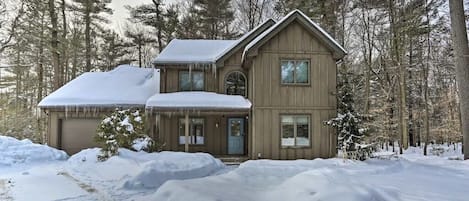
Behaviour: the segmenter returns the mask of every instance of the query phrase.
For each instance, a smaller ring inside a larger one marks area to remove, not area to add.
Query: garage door
[[[94,135],[95,137],[97,127],[100,121],[99,119],[73,119],[67,118],[69,119],[62,119],[62,129],[61,144],[61,148],[71,155],[76,153],[84,149],[88,148],[97,147],[97,145],[94,141]]]

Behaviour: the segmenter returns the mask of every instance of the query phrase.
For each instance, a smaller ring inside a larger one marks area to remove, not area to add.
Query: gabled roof
[[[173,39],[161,53],[153,61],[153,63],[158,65],[171,64],[214,64],[229,57],[252,40],[258,35],[273,25],[276,21],[269,19],[264,22],[245,34],[240,38],[236,40],[215,40],[193,39],[185,40],[177,39]]]
[[[236,40],[187,40],[173,39],[159,55],[153,61],[154,64],[213,64],[222,52],[231,47],[236,43]]]
[[[66,84],[43,99],[37,106],[43,108],[86,107],[113,107],[136,106],[143,107],[149,97],[159,92],[159,71],[152,68],[140,68],[127,65],[122,65],[117,67],[113,70],[108,72],[88,72],[81,75]]]
[[[302,12],[299,10],[294,10],[287,15],[278,22],[273,26],[268,29],[258,36],[247,45],[244,50],[243,57],[243,61],[249,52],[255,49],[266,43],[269,39],[276,35],[282,29],[292,22],[296,20],[304,25],[308,30],[322,41],[323,41],[326,46],[333,51],[335,59],[340,59],[344,57],[347,53],[345,49],[323,29]]]
[[[225,50],[225,52],[221,53],[217,59],[217,63],[218,62],[227,58],[228,58],[241,48],[246,45],[250,42],[260,34],[276,23],[273,19],[268,19],[250,31],[246,33],[234,43],[231,47]]]

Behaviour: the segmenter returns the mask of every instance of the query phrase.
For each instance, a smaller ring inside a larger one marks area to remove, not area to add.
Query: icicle
[[[68,106],[65,106],[65,119],[67,119],[68,115]]]
[[[211,66],[212,73],[215,77],[216,79],[217,75],[217,68],[216,63],[213,63]]]

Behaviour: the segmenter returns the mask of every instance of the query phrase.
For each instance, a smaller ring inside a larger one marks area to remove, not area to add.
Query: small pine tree
[[[113,113],[103,119],[98,127],[95,139],[100,146],[102,147],[101,152],[98,158],[100,161],[104,161],[111,156],[118,155],[118,148],[122,147],[136,151],[140,151],[142,150],[150,152],[159,150],[159,146],[155,141],[145,134],[144,119],[143,115],[141,114],[139,110],[134,110],[130,109],[122,110],[116,109]]]
[[[352,94],[352,90],[347,78],[344,78],[342,85],[339,90],[339,97],[338,116],[324,123],[337,129],[338,133],[338,145],[341,150],[346,158],[353,159],[365,160],[370,155],[372,150],[372,146],[366,145],[362,145],[367,129],[362,127],[363,116],[355,111],[354,104],[354,100]]]

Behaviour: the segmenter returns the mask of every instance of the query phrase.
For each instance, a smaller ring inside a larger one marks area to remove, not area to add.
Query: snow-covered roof
[[[215,63],[217,58],[229,48],[233,46],[238,40],[187,40],[173,39],[159,55],[153,61],[154,64],[211,64]]]
[[[226,54],[230,52],[231,50],[236,49],[236,47],[240,45],[244,42],[250,37],[252,36],[256,37],[255,36],[254,34],[259,31],[263,28],[266,29],[276,23],[275,22],[275,21],[271,19],[268,19],[251,30],[243,35],[242,37],[236,40],[237,41],[230,46],[232,47],[227,48],[227,49],[217,56],[216,61],[217,61]],[[251,41],[246,41],[249,42]],[[267,28],[264,28],[265,27]]]
[[[343,55],[347,54],[347,51],[331,36],[323,29],[317,24],[314,22],[307,16],[301,11],[297,9],[295,9],[284,17],[274,25],[268,29],[258,36],[247,45],[246,46],[244,50],[243,57],[243,61],[245,57],[248,51],[249,51],[266,37],[270,35],[273,32],[279,27],[286,22],[292,17],[296,17],[297,16],[302,18],[307,22],[310,27],[320,32],[321,35],[325,37],[325,39],[329,41],[333,46],[332,48],[336,49],[338,51]]]
[[[167,110],[202,110],[249,110],[251,107],[251,102],[247,99],[242,96],[236,95],[231,95],[219,94],[212,92],[204,92],[182,92],[166,93],[156,94],[149,99],[146,104],[146,109]]]
[[[152,68],[140,68],[127,65],[122,65],[117,67],[113,70],[108,72],[88,72],[83,74],[66,84],[43,99],[38,105],[41,108],[68,107],[72,106],[81,107],[105,107],[128,106],[144,106],[148,98],[156,93],[159,93],[159,71]]]

